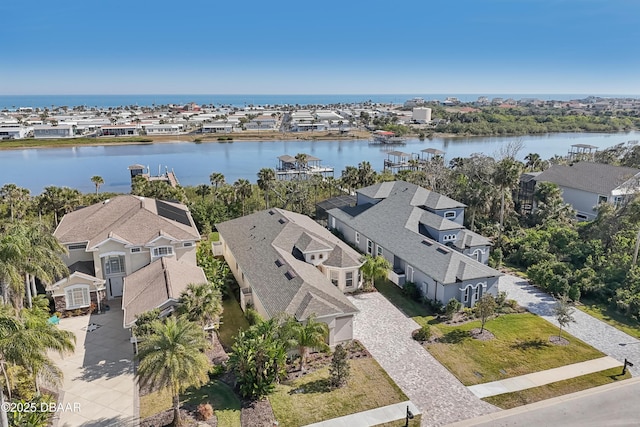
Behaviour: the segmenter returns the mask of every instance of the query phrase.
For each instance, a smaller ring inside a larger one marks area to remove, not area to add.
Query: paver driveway
[[[617,329],[579,310],[575,310],[574,317],[576,322],[569,325],[566,329],[569,333],[599,350],[621,362],[626,358],[636,365],[630,369],[633,376],[640,376],[640,341]],[[529,284],[526,280],[512,275],[505,275],[500,278],[499,290],[507,292],[507,298],[516,300],[522,306],[534,313],[539,315],[557,326],[558,324],[553,314],[553,310],[556,300],[550,295]]]
[[[349,297],[350,301],[360,310],[354,321],[354,338],[360,341],[409,398],[422,412],[422,426],[438,426],[497,411],[496,407],[482,401],[475,396],[419,344],[411,338],[411,333],[420,327],[417,323],[403,314],[380,293],[367,293]]]
[[[76,349],[74,354],[61,357],[52,353],[52,358],[63,373],[64,377],[60,396],[63,403],[77,410],[57,412],[58,419],[53,421],[60,427],[77,427],[138,426],[137,391],[134,378],[133,350],[129,340],[129,332],[123,328],[123,316],[119,300],[108,301],[112,309],[104,314],[61,319],[59,327],[73,332],[76,336]]]

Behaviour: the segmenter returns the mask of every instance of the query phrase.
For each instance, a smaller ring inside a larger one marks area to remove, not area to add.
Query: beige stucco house
[[[353,339],[353,318],[358,311],[343,293],[357,290],[363,284],[359,269],[362,264],[360,255],[354,250],[309,217],[288,211],[274,208],[225,222],[217,225],[224,257],[241,288],[240,297],[243,311],[250,305],[264,318],[268,319],[285,312],[302,323],[312,315],[329,326],[328,344],[333,345]]]
[[[92,302],[98,306],[103,306],[111,300],[122,298],[123,309],[133,316],[147,310],[162,306],[168,299],[176,299],[179,294],[174,292],[160,303],[154,298],[140,299],[139,293],[125,292],[125,287],[140,288],[157,296],[162,294],[163,285],[167,296],[166,281],[158,280],[141,284],[136,283],[136,278],[147,279],[150,275],[139,272],[148,269],[156,269],[162,264],[162,271],[175,271],[189,278],[206,280],[202,271],[196,264],[196,242],[200,240],[200,235],[186,206],[176,203],[129,195],[123,195],[75,211],[65,215],[53,235],[69,250],[64,260],[71,274],[46,289],[54,299],[57,312],[89,307]],[[134,301],[129,298],[135,296],[135,310],[128,310]],[[162,263],[164,257],[172,261]]]

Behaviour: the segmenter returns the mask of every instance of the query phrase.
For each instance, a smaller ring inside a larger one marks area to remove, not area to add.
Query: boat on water
[[[374,132],[370,141],[371,144],[377,144],[398,145],[402,145],[406,144],[406,138],[397,135],[393,132],[389,131],[378,130]]]

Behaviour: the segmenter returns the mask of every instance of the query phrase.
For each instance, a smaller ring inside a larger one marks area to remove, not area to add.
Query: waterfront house
[[[543,182],[550,182],[555,184],[561,189],[564,202],[571,205],[576,212],[576,219],[581,220],[593,220],[597,216],[596,207],[602,203],[609,203],[619,207],[635,196],[640,189],[640,169],[583,161],[565,165],[554,165],[543,172],[523,174],[520,179],[519,203],[524,211],[530,211],[535,209],[533,198],[536,183]]]
[[[125,125],[115,125],[101,126],[100,130],[103,136],[135,136],[139,135],[140,126],[131,124],[127,124]]]
[[[408,282],[415,283],[425,297],[445,304],[453,297],[467,307],[472,307],[483,294],[497,295],[500,273],[487,265],[491,245],[489,240],[463,227],[465,205],[445,196],[404,181],[395,181],[377,184],[357,190],[357,200],[355,205],[332,209],[327,212],[329,228],[341,234],[345,240],[365,253],[386,258],[392,266],[388,276],[391,281],[402,288]]]
[[[172,277],[187,277],[191,280],[204,278],[201,269],[196,264],[196,242],[200,240],[200,236],[186,205],[130,195],[122,195],[75,211],[65,215],[53,234],[69,252],[63,259],[71,275],[46,288],[55,301],[57,312],[87,308],[93,303],[99,306],[122,297],[122,304],[126,312],[129,325],[136,314],[157,307],[166,308],[171,305],[169,300],[175,300],[183,287],[184,283],[168,280]],[[162,280],[147,280],[151,277],[156,277],[159,270],[163,271],[166,277]],[[162,295],[166,295],[165,300],[160,302]]]
[[[183,128],[183,124],[150,124],[142,126],[147,135],[176,135],[182,132]]]
[[[74,130],[72,125],[67,125],[61,124],[56,126],[50,125],[36,125],[33,130],[34,138],[69,138],[74,136]]]
[[[239,285],[242,310],[252,307],[266,320],[283,312],[302,322],[312,315],[329,326],[328,344],[333,345],[353,339],[353,317],[358,311],[343,293],[352,292],[361,287],[362,279],[359,269],[362,264],[361,255],[307,216],[276,208],[217,224],[222,253]]]
[[[33,127],[13,126],[0,126],[0,140],[7,139],[21,139],[26,137],[33,132]]]

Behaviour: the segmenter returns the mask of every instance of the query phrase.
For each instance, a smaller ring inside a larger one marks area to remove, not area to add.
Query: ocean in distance
[[[250,105],[318,105],[360,103],[367,102],[400,104],[409,99],[420,97],[426,100],[437,100],[442,101],[448,97],[456,97],[463,102],[473,102],[480,96],[486,96],[490,99],[497,97],[518,99],[529,98],[535,98],[545,100],[562,100],[581,99],[590,95],[584,94],[338,94],[332,95],[310,94],[306,95],[298,94],[294,95],[234,94],[229,95],[221,94],[129,94],[127,95],[0,95],[0,110],[11,110],[22,107],[40,108],[84,106],[88,108],[95,107],[103,108],[134,105],[143,106],[174,104],[185,104],[193,101],[198,104],[227,105],[242,107]],[[615,95],[597,94],[593,96],[622,98],[623,97],[636,98],[640,95]]]

